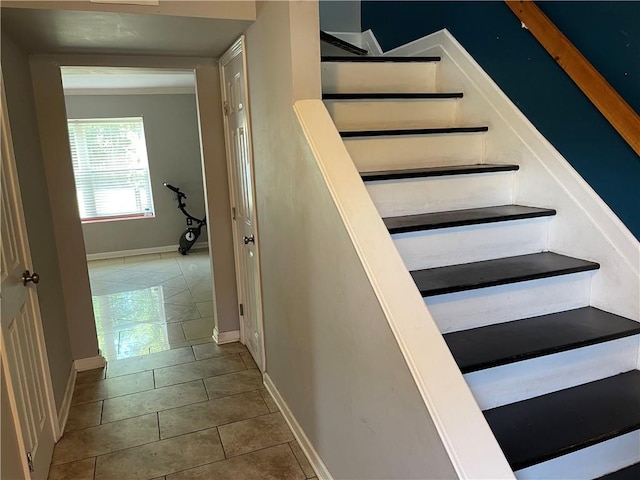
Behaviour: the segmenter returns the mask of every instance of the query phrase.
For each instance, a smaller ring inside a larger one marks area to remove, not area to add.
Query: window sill
[[[85,219],[81,219],[81,224],[89,224],[100,223],[111,222],[127,220],[151,219],[155,218],[155,214],[150,215],[131,215],[119,216],[105,217]]]

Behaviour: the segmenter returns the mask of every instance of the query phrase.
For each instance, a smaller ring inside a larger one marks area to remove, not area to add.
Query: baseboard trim
[[[167,245],[169,246],[151,247],[147,248],[126,250],[107,252],[95,253],[86,255],[87,261],[91,261],[127,257],[142,255],[175,252],[178,250],[178,245]],[[208,242],[199,242],[194,244],[191,250],[208,249]]]
[[[324,480],[333,480],[333,477],[318,453],[315,449],[292,413],[268,374],[266,372],[263,377],[265,387],[274,400],[276,404],[279,408],[292,432],[310,463],[318,478]]]
[[[58,413],[58,424],[59,428],[57,434],[56,442],[62,437],[67,423],[70,411],[72,398],[75,390],[75,383],[77,375],[77,371],[74,364],[72,364],[62,404]]]
[[[94,357],[89,357],[75,360],[73,364],[74,369],[76,372],[80,372],[99,368],[103,368],[106,364],[105,358],[99,355]]]
[[[236,342],[240,340],[240,330],[236,330],[224,332],[219,332],[216,326],[214,329],[213,336],[214,341],[219,345],[229,343]]]

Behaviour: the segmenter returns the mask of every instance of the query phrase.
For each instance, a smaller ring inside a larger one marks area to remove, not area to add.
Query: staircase
[[[449,92],[437,82],[438,57],[371,57],[352,53],[322,57],[323,100],[403,260],[485,416],[517,478],[640,478],[640,373],[638,366],[640,323],[590,306],[591,280],[600,267],[598,263],[549,251],[548,232],[557,212],[552,208],[511,204],[520,166],[503,163],[484,156],[484,136],[490,127],[467,123],[456,115],[465,92]]]

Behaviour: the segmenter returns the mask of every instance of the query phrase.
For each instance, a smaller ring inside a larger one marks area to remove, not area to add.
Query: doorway
[[[172,69],[85,66],[81,67],[61,67],[78,209],[82,226],[99,348],[106,360],[116,360],[211,341],[214,327],[212,279],[206,229],[184,256],[178,253],[179,239],[186,227],[186,219],[177,207],[176,193],[164,187],[164,182],[179,188],[186,196],[183,200],[189,213],[199,219],[205,218],[205,195],[194,76],[193,69]]]

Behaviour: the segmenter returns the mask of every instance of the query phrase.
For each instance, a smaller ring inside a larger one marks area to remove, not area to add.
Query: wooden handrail
[[[504,0],[507,5],[523,23],[526,27],[618,132],[640,157],[640,117],[551,21],[532,0]]]

